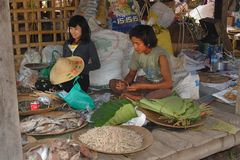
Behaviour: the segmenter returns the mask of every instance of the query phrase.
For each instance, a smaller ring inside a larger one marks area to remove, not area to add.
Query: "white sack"
[[[24,57],[21,63],[19,73],[17,77],[17,81],[19,82],[21,86],[29,88],[31,88],[35,87],[35,83],[38,78],[38,71],[32,70],[24,66],[25,64],[32,63],[40,63],[41,61],[41,57],[39,53],[34,49],[29,49],[24,53]]]
[[[128,47],[129,41],[128,35],[123,33],[105,29],[92,33],[92,39],[97,49],[100,60],[101,66],[101,68],[97,70],[93,71],[90,72],[90,85],[93,86],[99,86],[108,85],[109,80],[114,78],[123,79],[122,75],[123,57],[127,56],[122,54],[124,50],[126,51]]]
[[[168,7],[168,6],[161,2],[158,1],[156,2],[152,5],[150,9],[150,14],[151,12],[154,13],[156,16],[157,14],[157,24],[163,27],[167,28],[168,27],[171,25],[175,18],[175,14],[172,10],[172,9]],[[152,20],[150,19],[148,23],[150,24],[148,25],[155,24],[156,24],[155,22],[150,22],[154,20],[152,18]]]
[[[178,95],[182,98],[199,99],[199,80],[200,82],[199,76],[200,75],[196,74],[189,73],[186,77],[179,82],[178,83],[176,87],[174,89]]]
[[[187,12],[187,16],[189,16],[195,19],[196,20],[196,24],[197,22],[198,24],[200,19],[208,17],[213,18],[214,8],[214,2],[210,2],[205,5],[200,5],[194,9],[192,10],[188,13]]]
[[[42,63],[53,63],[55,61],[60,57],[62,57],[63,53],[63,46],[61,45],[49,45],[45,47],[44,47],[42,51]]]

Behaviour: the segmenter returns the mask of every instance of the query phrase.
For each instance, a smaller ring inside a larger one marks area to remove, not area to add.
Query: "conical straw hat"
[[[73,56],[69,57],[59,58],[52,68],[50,74],[50,80],[53,85],[58,84],[69,81],[76,77],[77,76],[83,71],[84,67],[84,62],[82,58],[78,56]]]

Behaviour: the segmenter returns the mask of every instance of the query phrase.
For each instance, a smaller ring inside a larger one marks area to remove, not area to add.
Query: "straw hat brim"
[[[50,74],[50,79],[51,83],[55,85],[58,84],[63,83],[69,81],[73,79],[80,74],[83,70],[85,65],[84,66],[84,62],[82,58],[78,56],[73,56],[69,57],[59,58],[52,68]]]

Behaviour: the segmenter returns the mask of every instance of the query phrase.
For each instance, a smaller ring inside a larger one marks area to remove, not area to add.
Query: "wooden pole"
[[[214,14],[214,18],[218,23],[218,27],[216,28],[219,35],[223,43],[226,50],[231,51],[233,50],[231,42],[227,34],[227,17],[228,7],[229,1],[227,0],[215,0]]]
[[[19,123],[18,105],[17,100],[16,84],[15,73],[14,60],[11,29],[10,16],[9,0],[0,0],[0,34],[1,32],[0,40],[0,144],[1,142],[0,149],[0,159],[5,160],[22,160],[22,152],[21,139]]]
[[[235,113],[239,115],[240,115],[240,87],[237,87],[237,92],[238,90],[237,94],[238,92],[237,96],[235,109]],[[238,70],[238,77],[240,74],[240,65],[237,66]],[[240,76],[238,79],[237,85],[240,86]]]

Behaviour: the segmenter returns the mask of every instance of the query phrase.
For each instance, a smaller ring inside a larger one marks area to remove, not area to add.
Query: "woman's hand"
[[[134,95],[128,92],[124,93],[123,94],[122,92],[121,97],[127,98],[132,100],[137,101],[143,98],[143,95]]]
[[[142,84],[138,83],[135,83],[133,84],[126,89],[129,91],[136,91],[142,89],[143,89],[143,88]]]
[[[116,83],[116,89],[120,91],[124,90],[125,88],[126,90],[127,84],[121,81],[120,81]]]

